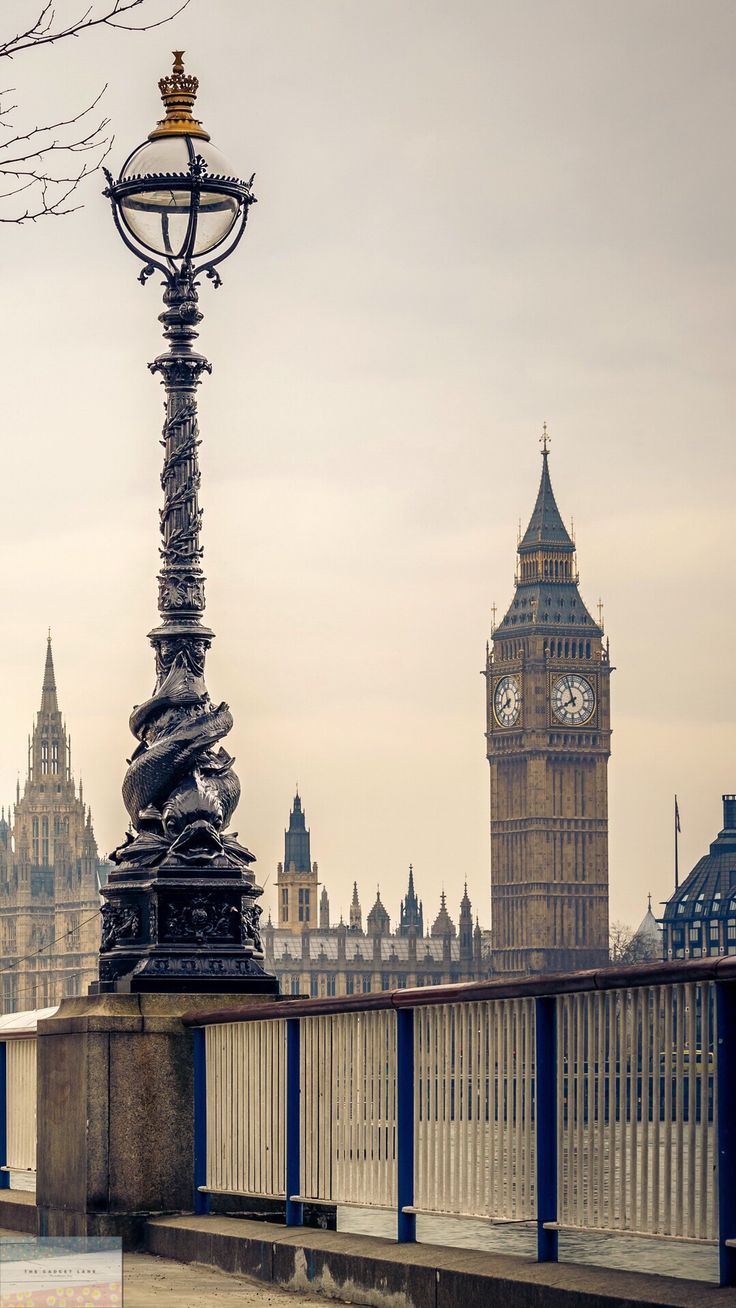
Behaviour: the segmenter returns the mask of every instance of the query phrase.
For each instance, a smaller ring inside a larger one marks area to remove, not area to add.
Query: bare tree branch
[[[117,20],[149,3],[149,0],[109,0],[101,12],[95,13],[96,6],[91,4],[71,22],[55,27],[56,13],[50,0],[48,0],[29,27],[0,43],[0,58],[12,58],[20,52],[43,45],[56,43],[69,37],[77,37],[93,28],[106,26],[123,30],[143,32],[151,30],[169,22],[189,6],[190,0],[183,0],[173,12],[160,19],[140,24],[128,24]]]
[[[108,132],[110,119],[94,114],[105,92],[106,85],[86,107],[69,117],[17,130],[11,116],[18,110],[18,104],[9,102],[15,91],[10,86],[0,91],[0,223],[34,222],[43,216],[62,216],[76,211],[82,204],[69,202],[84,179],[99,169],[110,151],[113,139]],[[160,18],[133,24],[124,20],[136,11],[150,13],[155,0],[94,0],[71,21],[59,21],[53,0],[46,0],[27,29],[0,41],[0,59],[12,59],[15,55],[85,34],[96,27],[145,32],[169,22],[189,6],[190,0],[182,0],[174,10]],[[80,166],[73,161],[80,156],[88,156]]]
[[[654,941],[649,937],[640,934],[627,925],[619,921],[615,921],[610,924],[609,935],[609,956],[612,963],[625,966],[661,960],[661,955]]]

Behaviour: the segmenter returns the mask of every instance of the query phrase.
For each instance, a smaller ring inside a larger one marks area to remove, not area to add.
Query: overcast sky
[[[611,918],[638,923],[650,889],[656,905],[672,887],[672,793],[680,794],[683,867],[690,868],[720,828],[720,793],[736,789],[734,710],[734,157],[736,12],[732,1],[622,0],[464,0],[196,0],[172,25],[144,35],[103,34],[15,61],[11,72],[26,122],[73,112],[107,80],[116,167],[161,116],[156,84],[177,45],[200,80],[199,114],[238,174],[255,173],[259,202],[219,292],[203,289],[201,347],[215,364],[200,393],[208,620],[218,635],[208,663],[209,692],[234,708],[233,750],[244,791],[234,826],[256,855],[269,906],[296,780],[334,912],[346,911],[354,878],[367,911],[378,883],[394,920],[410,860],[430,918],[444,884],[455,917],[464,879],[483,926],[489,923],[488,767],[484,750],[484,649],[494,600],[502,613],[512,599],[517,523],[530,517],[540,472],[539,428],[549,422],[553,484],[564,518],[574,517],[582,593],[592,612],[601,595],[614,672],[610,812]],[[159,349],[159,287],[137,285],[138,265],[119,243],[97,178],[85,187],[83,212],[24,228],[0,227],[4,604],[0,790],[11,799],[40,692],[46,628],[52,625],[59,691],[102,852],[120,841],[126,823],[119,787],[131,747],[128,712],[152,691],[152,654],[144,636],[155,621],[162,391],[145,366]]]

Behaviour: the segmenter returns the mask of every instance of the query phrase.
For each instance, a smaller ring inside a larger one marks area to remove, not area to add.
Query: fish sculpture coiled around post
[[[234,758],[219,744],[232,728],[233,720],[228,704],[212,705],[197,661],[184,641],[171,643],[177,650],[167,668],[163,669],[153,696],[132,711],[129,727],[140,743],[128,763],[122,790],[131,825],[125,843],[111,854],[114,862],[142,865],[185,863],[221,867],[253,863],[255,857],[237,842],[236,833],[225,833],[240,796],[240,782],[233,769]]]

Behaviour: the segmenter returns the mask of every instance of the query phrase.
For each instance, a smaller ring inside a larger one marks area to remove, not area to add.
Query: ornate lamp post
[[[92,991],[278,991],[276,978],[264,973],[257,899],[262,893],[250,868],[255,859],[228,828],[241,791],[231,757],[221,743],[233,725],[227,703],[212,704],[204,681],[205,659],[214,634],[203,622],[205,602],[200,535],[197,386],[211,366],[194,348],[202,315],[198,307],[198,285],[203,273],[219,286],[217,266],[235,249],[244,232],[253,196],[251,183],[234,178],[200,122],[191,115],[199,82],[184,72],[182,52],[175,52],[173,71],[159,83],[166,114],[149,136],[127,159],[116,182],[106,173],[115,223],[126,246],[142,261],[141,283],[157,271],[163,275],[165,309],[160,316],[168,349],[148,366],[160,374],[166,391],[163,448],[160,569],[158,599],[161,624],[148,634],[155,652],[156,682],[152,696],[133,710],[129,723],[137,741],[123,783],[123,796],[131,824],[123,845],[112,854],[115,865],[105,889],[99,979]]]

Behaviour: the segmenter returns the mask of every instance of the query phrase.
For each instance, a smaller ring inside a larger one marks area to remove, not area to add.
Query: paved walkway
[[[123,1268],[124,1286],[124,1308],[209,1308],[209,1304],[221,1308],[237,1304],[239,1308],[325,1308],[325,1299],[294,1292],[289,1292],[273,1285],[230,1274],[198,1264],[182,1264],[168,1259],[146,1254],[124,1254]],[[20,1233],[2,1228],[0,1236],[15,1240],[26,1238]]]
[[[170,1260],[145,1254],[125,1254],[124,1259],[124,1308],[208,1308],[213,1305],[217,1308],[238,1304],[238,1308],[325,1308],[325,1299],[286,1291],[277,1287],[196,1264],[183,1265]]]

